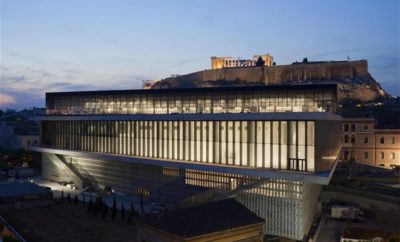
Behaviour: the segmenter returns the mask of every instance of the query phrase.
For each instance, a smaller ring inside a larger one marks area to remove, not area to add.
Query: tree
[[[265,62],[262,58],[260,55],[256,62],[256,66],[260,67],[264,66]]]
[[[61,194],[61,200],[64,200],[64,193],[62,189]]]
[[[102,211],[102,199],[99,195],[98,198],[97,196],[94,204],[94,207],[92,215],[95,216],[97,215],[97,213]]]
[[[273,66],[276,66],[276,62],[273,62]]]
[[[102,218],[104,219],[108,214],[108,207],[106,203],[104,202],[103,201],[102,212]]]
[[[74,198],[74,204],[77,205],[79,204],[78,195],[76,194]]]
[[[91,213],[93,209],[93,204],[94,206],[92,198],[90,198],[87,209],[87,213],[90,214],[91,214]]]
[[[303,59],[303,63],[308,63],[308,58],[306,57],[304,58]]]
[[[135,203],[131,202],[131,211],[133,216],[137,215],[136,214],[134,206],[134,204]]]
[[[70,202],[71,202],[71,198],[70,193],[67,193],[67,201]]]
[[[114,222],[117,212],[117,210],[115,196],[113,199],[113,204],[111,213],[111,217]]]
[[[128,213],[128,223],[131,223],[133,218],[135,215],[135,211],[133,202],[131,202],[130,211]]]
[[[124,220],[125,216],[125,212],[124,203],[122,200],[121,207],[121,219]]]
[[[144,206],[143,195],[140,194],[140,204],[141,214],[144,214]]]

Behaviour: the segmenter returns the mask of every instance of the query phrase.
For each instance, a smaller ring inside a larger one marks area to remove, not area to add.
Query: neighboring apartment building
[[[237,67],[247,67],[256,66],[256,62],[260,56],[262,58],[264,62],[264,66],[272,66],[273,64],[273,58],[272,56],[268,54],[263,54],[265,55],[254,55],[252,59],[243,59],[231,57],[218,57],[212,56],[211,59],[211,68],[214,69],[230,68]]]
[[[8,125],[4,122],[0,120],[0,151],[3,150],[16,150],[20,149],[27,150],[32,146],[36,146],[39,142],[40,138],[39,135],[25,135],[15,134],[14,130],[15,126]]]
[[[41,145],[33,149],[42,153],[43,161],[42,173],[45,178],[60,181],[72,180],[79,186],[111,187],[118,191],[140,195],[150,202],[156,202],[175,207],[187,207],[232,196],[253,212],[265,220],[264,233],[298,240],[302,240],[310,228],[317,208],[318,198],[322,185],[328,184],[333,173],[341,148],[341,117],[335,114],[337,105],[337,85],[319,85],[259,86],[185,89],[164,89],[46,93],[46,115],[42,120],[42,134]]]
[[[355,160],[365,164],[372,165],[381,166],[389,168],[395,166],[400,166],[400,129],[379,129],[375,128],[375,120],[371,118],[347,118],[343,120],[342,128],[343,146],[343,160]]]

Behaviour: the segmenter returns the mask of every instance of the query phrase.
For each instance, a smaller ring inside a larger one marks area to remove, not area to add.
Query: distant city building
[[[30,120],[30,118],[44,116],[45,112],[45,108],[33,108],[31,109],[25,109],[20,111],[8,110],[0,116],[0,150],[14,150],[21,149],[28,150],[30,146],[39,144],[39,135],[40,129],[39,122]]]
[[[14,127],[10,126],[7,125],[6,122],[2,121],[0,121],[0,150],[6,150],[11,149],[11,145],[13,141],[14,133]]]
[[[35,135],[21,135],[15,134],[15,126],[11,125],[7,125],[6,122],[4,122],[0,121],[0,150],[19,150],[17,149],[29,150],[30,146],[38,145],[40,139],[39,134]]]
[[[15,135],[14,138],[12,145],[12,149],[15,150],[22,149],[27,151],[28,150],[33,146],[37,146],[39,142],[40,138],[40,136],[38,135]]]
[[[264,66],[272,66],[273,64],[273,58],[272,56],[268,54],[263,54],[265,55],[254,55],[252,59],[243,59],[231,57],[214,57],[216,56],[211,57],[211,68],[214,69],[230,68],[237,67],[247,67],[256,66],[256,63],[260,56],[264,62]]]
[[[370,165],[381,166],[389,168],[396,166],[400,166],[400,129],[381,129],[375,128],[375,120],[371,118],[347,118],[343,120],[342,128],[343,148],[343,160],[355,160]]]
[[[110,187],[114,190],[137,195],[148,201],[154,201],[167,207],[184,208],[232,197],[266,221],[262,229],[265,234],[301,240],[307,235],[317,211],[318,199],[322,186],[328,184],[338,160],[341,149],[341,117],[336,115],[337,99],[337,86],[333,84],[320,85],[294,85],[200,88],[72,92],[46,93],[46,116],[41,119],[41,145],[32,149],[42,153],[42,174],[45,178],[57,181],[72,181],[79,186]]]

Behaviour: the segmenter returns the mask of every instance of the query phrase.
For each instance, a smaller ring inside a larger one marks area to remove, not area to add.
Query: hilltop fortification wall
[[[368,72],[368,64],[366,60],[359,60],[357,61],[341,61],[319,62],[298,63],[287,65],[256,67],[230,68],[201,71],[175,77],[167,78],[155,84],[152,88],[168,88],[179,87],[183,88],[224,86],[253,85],[268,85],[291,84],[324,83],[338,83],[338,97],[339,101],[351,99],[365,102],[372,101],[387,95],[378,82],[376,82]]]
[[[368,76],[368,65],[366,60],[361,60],[357,61],[324,62],[298,63],[290,65],[283,65],[267,67],[254,67],[232,68],[228,68],[212,70],[206,70],[192,73],[185,75],[165,79],[165,81],[222,81],[243,81],[269,85],[276,84],[281,84],[287,82],[291,82],[311,80],[328,80],[336,78],[345,78],[352,79],[357,76]]]

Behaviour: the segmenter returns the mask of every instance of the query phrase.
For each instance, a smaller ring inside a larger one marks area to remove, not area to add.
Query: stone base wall
[[[298,63],[287,65],[256,67],[249,67],[229,68],[201,71],[179,76],[167,78],[155,84],[152,88],[184,88],[205,87],[228,86],[257,85],[301,84],[314,83],[312,84],[334,83],[338,83],[338,101],[350,99],[365,102],[372,101],[387,95],[378,82],[376,82],[368,72],[368,64],[366,60],[358,60],[356,61],[342,61],[322,62]]]

